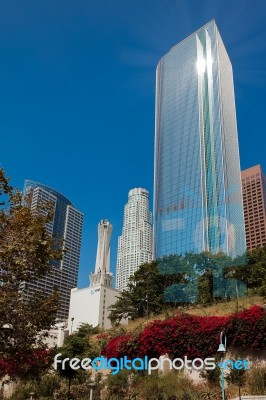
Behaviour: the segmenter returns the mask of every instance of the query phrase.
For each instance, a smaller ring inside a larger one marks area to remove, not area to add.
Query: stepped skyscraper
[[[117,269],[116,270],[116,286],[118,290],[125,290],[127,286],[129,277],[137,270],[140,265],[152,261],[152,248],[153,244],[152,237],[152,216],[149,210],[149,193],[146,189],[140,188],[136,188],[129,191],[128,198],[128,202],[125,206],[124,211],[123,229],[122,234],[118,239]]]
[[[240,166],[233,80],[232,66],[215,22],[213,20],[172,48],[160,61],[157,67],[156,92],[155,162],[154,193],[154,256],[159,257],[172,254],[183,254],[187,252],[199,253],[205,251],[215,254],[222,252],[234,257],[243,254],[246,248],[240,173]]]
[[[25,289],[29,293],[33,290],[40,290],[47,294],[51,294],[55,288],[59,291],[60,299],[59,308],[57,316],[60,320],[67,320],[68,317],[71,289],[77,285],[79,263],[83,221],[83,214],[75,208],[71,202],[63,195],[57,191],[47,186],[37,182],[25,180],[24,193],[30,196],[32,210],[34,210],[39,203],[44,202],[49,202],[53,205],[54,211],[54,215],[53,220],[47,226],[47,230],[50,234],[63,241],[64,248],[66,251],[61,261],[55,261],[53,264],[54,268],[52,273],[34,283],[28,285]]]

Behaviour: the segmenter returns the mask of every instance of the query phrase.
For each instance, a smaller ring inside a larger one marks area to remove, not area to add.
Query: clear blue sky
[[[88,275],[94,268],[97,240],[97,224],[101,218],[108,218],[114,226],[112,242],[112,270],[115,271],[117,237],[121,233],[124,204],[127,200],[128,190],[134,187],[145,187],[152,193],[153,171],[155,70],[158,60],[174,45],[210,20],[215,18],[232,62],[234,72],[241,164],[242,169],[260,163],[266,171],[266,123],[266,4],[265,0],[93,0],[0,0],[0,123],[1,143],[0,164],[12,179],[13,185],[22,188],[24,179],[36,180],[52,187],[66,195],[85,216],[79,279],[79,286],[87,286]]]

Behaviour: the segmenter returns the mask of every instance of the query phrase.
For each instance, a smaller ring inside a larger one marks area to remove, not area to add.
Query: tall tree
[[[1,345],[0,350],[0,375],[8,374],[12,378],[20,377],[21,378],[36,374],[48,361],[46,357],[44,338],[48,335],[48,331],[54,323],[58,304],[58,296],[56,292],[48,296],[41,292],[35,292],[29,296],[21,290],[21,285],[33,282],[46,275],[52,273],[52,260],[58,260],[62,258],[62,244],[48,234],[46,226],[53,218],[52,206],[48,204],[39,204],[33,212],[30,207],[30,200],[23,197],[22,193],[11,186],[3,170],[0,168],[0,336]]]
[[[171,286],[173,283],[185,281],[182,274],[176,274],[171,270],[169,274],[160,273],[157,262],[152,262],[150,263],[142,264],[134,274],[129,279],[127,290],[123,291],[121,295],[113,306],[110,307],[110,314],[109,316],[112,322],[119,322],[124,318],[130,317],[132,319],[145,316],[147,317],[151,314],[157,314],[165,308],[173,306],[173,302],[165,303],[164,292],[165,287]]]
[[[110,307],[110,314],[109,316],[112,322],[119,322],[124,318],[130,317],[132,319],[140,317],[147,316],[151,313],[157,313],[162,309],[163,303],[163,282],[158,270],[157,263],[155,262],[142,264],[137,271],[130,277],[127,290],[123,291],[121,295],[113,306]]]

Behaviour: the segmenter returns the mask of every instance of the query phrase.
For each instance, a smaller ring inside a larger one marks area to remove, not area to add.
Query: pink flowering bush
[[[142,332],[135,335],[126,334],[109,340],[106,344],[103,350],[103,354],[108,358],[114,357],[118,358],[126,355],[129,357],[143,357],[146,355],[150,357],[157,357],[167,353],[171,357],[183,357],[186,355],[191,358],[201,357],[202,358],[213,356],[217,351],[219,343],[219,337],[221,330],[226,332],[229,347],[233,346],[241,348],[249,348],[255,350],[262,350],[266,344],[266,314],[264,309],[259,306],[254,306],[248,310],[228,316],[193,316],[180,314],[163,321],[156,320],[150,323]]]

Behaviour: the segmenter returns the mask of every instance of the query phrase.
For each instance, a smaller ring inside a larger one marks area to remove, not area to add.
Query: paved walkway
[[[253,396],[248,396],[248,395],[246,396],[241,396],[241,400],[266,400],[266,395],[258,396],[260,395],[256,396],[257,395]],[[234,400],[239,400],[239,397],[235,397],[237,398],[231,399]]]

